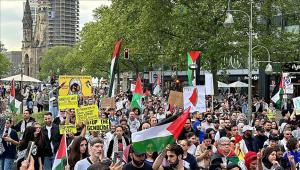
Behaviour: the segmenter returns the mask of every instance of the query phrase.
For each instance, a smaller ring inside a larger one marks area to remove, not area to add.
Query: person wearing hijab
[[[258,153],[257,157],[258,159],[258,170],[272,170],[280,168],[280,166],[277,160],[276,159],[276,149],[271,147],[267,147],[266,149]]]

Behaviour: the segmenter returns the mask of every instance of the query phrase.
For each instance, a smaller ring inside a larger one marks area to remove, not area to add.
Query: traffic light
[[[129,52],[128,48],[125,48],[124,57],[124,59],[129,59]]]
[[[177,78],[175,82],[176,84],[176,90],[179,91],[180,91],[180,80],[178,79]]]

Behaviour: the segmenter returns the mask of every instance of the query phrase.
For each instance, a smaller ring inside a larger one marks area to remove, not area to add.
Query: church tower
[[[30,10],[29,0],[26,0],[26,3],[23,17],[22,21],[23,25],[23,35],[22,48],[26,48],[31,47],[32,43],[33,35],[33,27],[32,29],[33,22],[31,14],[31,8]]]

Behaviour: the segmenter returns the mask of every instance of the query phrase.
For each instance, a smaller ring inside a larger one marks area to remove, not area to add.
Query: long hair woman
[[[37,147],[37,151],[35,155],[33,155],[33,157],[35,161],[35,169],[40,170],[38,169],[42,170],[43,169],[44,153],[45,140],[43,133],[41,131],[41,125],[37,122],[36,121],[33,125],[34,129],[35,129],[34,136],[34,140],[35,144]]]
[[[87,157],[88,157],[88,143],[87,139],[81,136],[77,136],[79,137],[75,137],[73,142],[71,146],[71,150],[69,156],[68,161],[70,168],[70,170],[73,170],[75,165],[78,161],[83,159]]]

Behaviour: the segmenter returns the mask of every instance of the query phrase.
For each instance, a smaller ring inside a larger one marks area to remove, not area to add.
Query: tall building
[[[51,46],[60,45],[69,46],[74,45],[79,35],[79,0],[52,0],[51,3],[51,8],[49,12],[49,25],[48,29],[49,37],[49,45]]]
[[[20,74],[21,67],[22,57],[22,51],[8,51],[4,53],[4,54],[9,61],[11,62],[12,66],[8,76],[17,75],[15,74]]]
[[[76,42],[78,38],[79,34],[79,0],[26,0],[24,9],[23,24],[23,30],[22,53],[22,61],[25,65],[25,74],[37,78],[39,75],[40,69],[40,65],[42,58],[43,54],[50,48],[54,46],[73,46]],[[34,6],[33,9],[30,5],[30,2]]]

